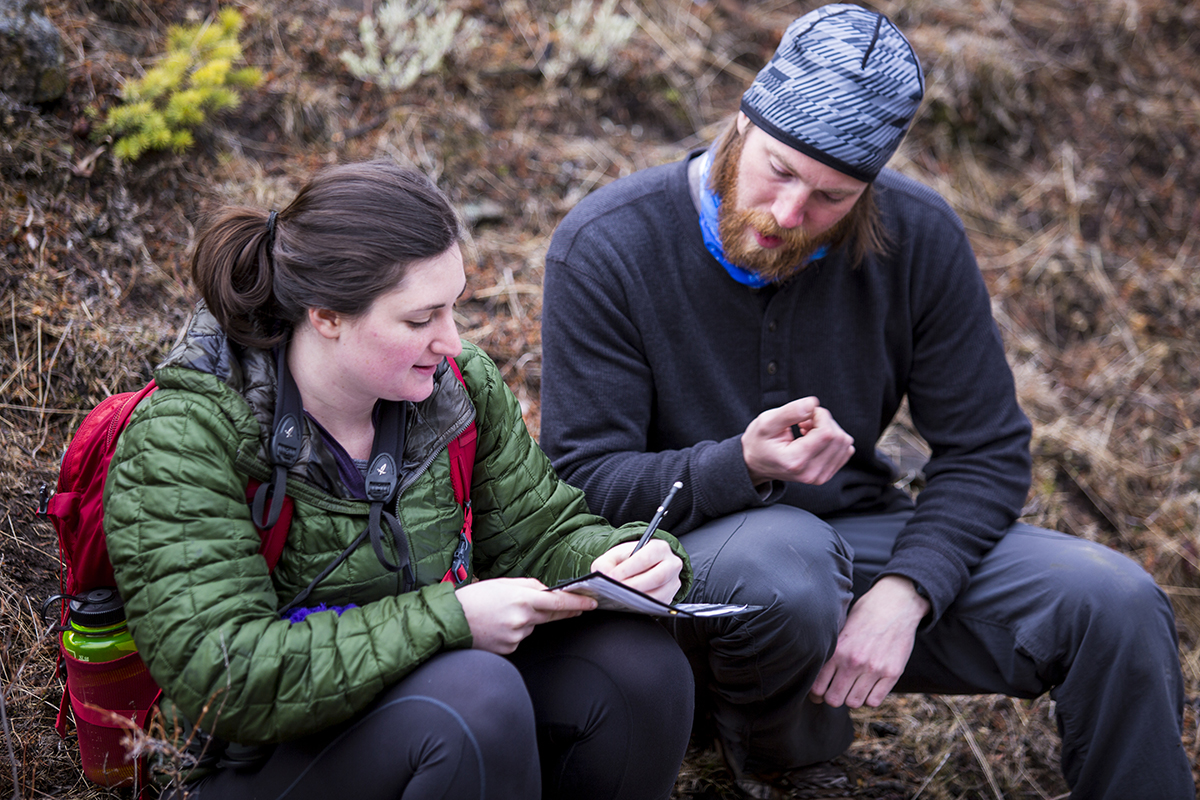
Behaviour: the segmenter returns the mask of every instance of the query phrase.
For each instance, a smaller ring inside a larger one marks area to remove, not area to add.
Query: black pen
[[[672,486],[661,504],[657,509],[648,526],[631,553],[631,556],[644,546],[649,540],[659,525],[673,497],[682,486],[682,482],[676,481]]]

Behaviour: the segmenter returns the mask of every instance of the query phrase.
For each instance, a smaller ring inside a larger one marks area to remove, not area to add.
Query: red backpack
[[[114,572],[108,554],[104,527],[103,489],[118,439],[138,404],[158,388],[154,381],[138,391],[109,396],[86,415],[64,453],[54,495],[41,486],[38,515],[50,518],[58,535],[61,594],[47,600],[42,612],[55,600],[70,600],[98,587],[116,587]],[[114,661],[91,663],[74,659],[60,641],[60,664],[67,664],[67,682],[55,726],[61,737],[66,737],[68,704],[74,713],[85,774],[93,782],[108,786],[142,785],[144,777],[138,765],[127,760],[112,765],[112,753],[123,753],[121,742],[130,727],[144,728],[161,692],[135,651]],[[448,444],[454,498],[464,509],[464,523],[452,563],[442,581],[460,583],[468,578],[473,518],[469,496],[477,441],[475,421]],[[268,524],[256,521],[262,541],[259,550],[273,571],[282,553],[293,514],[293,500],[285,495],[275,503]],[[262,483],[251,479],[246,490],[247,501],[253,505]],[[61,603],[60,627],[68,625],[69,604]],[[454,359],[447,359],[458,380],[466,385]],[[315,580],[302,594],[304,598],[316,585]]]

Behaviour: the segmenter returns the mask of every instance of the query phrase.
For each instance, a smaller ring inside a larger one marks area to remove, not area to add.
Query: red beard
[[[848,214],[827,230],[812,237],[799,228],[786,229],[779,226],[771,213],[739,208],[737,204],[737,189],[740,159],[745,135],[734,133],[736,139],[724,153],[718,153],[712,168],[711,187],[721,199],[718,215],[718,231],[726,259],[735,265],[754,273],[769,283],[782,282],[804,270],[810,256],[823,246],[840,243],[851,224],[852,214]],[[764,237],[772,237],[780,241],[777,247],[763,247],[754,235],[754,230]]]

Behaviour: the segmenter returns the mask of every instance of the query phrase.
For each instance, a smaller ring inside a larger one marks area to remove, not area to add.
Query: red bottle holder
[[[145,781],[145,765],[130,759],[122,742],[132,729],[143,729],[161,691],[136,652],[111,661],[99,662],[79,661],[63,650],[67,674],[67,691],[58,721],[59,734],[65,734],[65,707],[68,696],[75,717],[83,769],[87,778],[98,784],[108,786],[141,786]]]

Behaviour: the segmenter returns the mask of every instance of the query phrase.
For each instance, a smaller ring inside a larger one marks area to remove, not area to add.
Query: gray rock
[[[0,90],[19,103],[40,103],[55,100],[63,96],[67,86],[67,76],[60,34],[43,12],[45,6],[36,0],[0,0]]]

